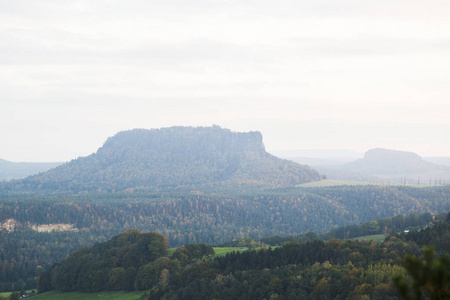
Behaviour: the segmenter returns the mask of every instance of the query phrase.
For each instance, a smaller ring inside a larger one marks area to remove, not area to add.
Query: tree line
[[[449,296],[448,281],[450,274],[449,248],[446,244],[430,242],[433,248],[425,247],[423,259],[419,235],[441,236],[450,233],[450,217],[423,230],[412,233],[388,236],[383,242],[332,239],[325,241],[319,239],[305,243],[289,242],[280,247],[234,252],[212,258],[214,253],[211,246],[203,244],[190,244],[177,248],[170,256],[167,251],[167,238],[157,233],[141,233],[136,230],[127,231],[103,243],[78,250],[66,259],[42,273],[39,279],[39,292],[50,290],[92,292],[118,290],[139,290],[146,291],[140,299],[334,299],[409,299],[417,294],[434,299],[444,299]],[[434,250],[445,255],[433,257]]]
[[[47,268],[66,257],[76,249],[102,242],[122,232],[136,228],[144,232],[158,232],[167,237],[172,247],[195,243],[218,245],[249,238],[267,245],[281,245],[287,241],[297,241],[302,243],[315,240],[319,236],[324,239],[335,238],[342,239],[372,233],[398,231],[402,226],[413,227],[421,226],[430,220],[431,214],[413,215],[427,210],[433,214],[450,210],[446,187],[421,188],[395,187],[338,187],[322,189],[291,188],[267,190],[256,189],[240,190],[180,190],[105,194],[71,195],[61,194],[42,198],[25,195],[0,200],[0,224],[14,218],[16,225],[14,231],[0,230],[0,292],[23,288],[34,288],[40,267]],[[51,232],[37,232],[29,228],[33,224],[51,224],[55,223],[73,224],[77,231]],[[383,207],[382,219],[374,220],[373,207]],[[394,217],[396,210],[406,215]],[[251,241],[244,247],[253,247]],[[352,224],[363,222],[357,226]],[[333,231],[325,233],[334,227]]]

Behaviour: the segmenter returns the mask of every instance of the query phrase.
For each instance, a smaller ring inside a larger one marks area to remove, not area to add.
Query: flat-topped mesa
[[[201,186],[211,184],[254,185],[272,188],[273,187],[291,186],[320,179],[318,172],[306,166],[278,158],[266,152],[260,132],[236,132],[216,126],[208,127],[182,127],[181,126],[157,129],[136,129],[120,132],[109,138],[97,152],[85,157],[81,157],[47,172],[15,182],[15,190],[34,190],[79,192],[100,191],[120,191],[133,189],[186,186]]]
[[[364,154],[364,158],[344,165],[347,170],[369,174],[398,174],[415,173],[426,172],[432,170],[437,170],[441,168],[440,166],[424,161],[418,154],[411,152],[383,149],[378,148],[376,149],[371,149]]]
[[[407,162],[416,161],[422,161],[422,158],[417,154],[412,152],[393,150],[378,148],[374,149],[372,149],[367,151],[364,155],[364,159],[369,160],[381,160],[398,161],[396,162],[403,161],[409,161]]]
[[[261,132],[256,132],[240,133],[221,128],[217,126],[211,127],[174,127],[158,129],[136,129],[120,132],[114,136],[109,138],[105,143],[97,152],[97,154],[108,154],[115,153],[118,158],[127,153],[139,153],[144,156],[153,153],[158,153],[166,157],[179,158],[183,157],[186,160],[194,160],[201,157],[212,156],[220,156],[232,153],[252,154],[262,156],[266,155]]]

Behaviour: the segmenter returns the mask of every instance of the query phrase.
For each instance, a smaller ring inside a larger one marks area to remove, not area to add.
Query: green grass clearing
[[[302,184],[296,186],[299,187],[323,187],[334,186],[353,185],[380,185],[380,183],[362,182],[354,181],[350,181],[330,180],[322,180],[318,181],[310,182]]]
[[[242,249],[248,250],[244,247],[213,247],[213,251],[214,250],[216,256],[220,256],[227,255],[225,254],[231,252],[236,251],[242,251]],[[168,255],[170,256],[175,252],[177,248],[169,248],[168,251]]]
[[[420,188],[425,188],[429,187],[442,186],[440,185],[432,185],[425,183],[419,185],[417,184],[408,184],[404,185],[400,184],[384,182],[366,182],[354,181],[332,180],[322,180],[318,181],[304,183],[296,186],[298,187],[302,187],[306,188],[311,187],[321,187],[340,186],[344,186],[365,185],[388,186],[406,186]]]
[[[223,256],[230,252],[234,252],[235,251],[239,252],[240,251],[244,251],[248,249],[244,247],[213,247],[216,256]]]
[[[117,292],[105,292],[91,293],[69,292],[66,293],[54,291],[50,291],[31,297],[34,300],[95,300],[134,300],[139,299],[144,292],[125,292],[121,291]]]
[[[362,236],[354,238],[356,240],[360,240],[358,241],[365,240],[372,240],[378,242],[382,242],[387,236],[383,234],[377,234],[375,235],[370,235]]]
[[[4,297],[5,298],[9,297],[12,292],[0,292],[0,297]]]

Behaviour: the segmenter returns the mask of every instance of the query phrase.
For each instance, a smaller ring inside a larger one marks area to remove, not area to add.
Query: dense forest
[[[418,293],[431,299],[448,299],[450,295],[449,283],[450,277],[450,245],[446,237],[450,232],[450,213],[446,220],[437,222],[424,230],[397,235],[388,236],[384,242],[362,241],[331,239],[325,242],[320,240],[305,243],[289,242],[278,248],[237,252],[209,261],[198,262],[176,274],[165,284],[157,284],[141,298],[144,299],[279,299],[399,299],[402,294],[408,299]],[[433,245],[438,256],[435,264],[429,247],[425,252],[426,265],[420,258],[424,245]],[[425,236],[431,237],[426,241]]]
[[[214,255],[214,250],[210,245],[202,244],[189,244],[179,247],[168,259],[168,242],[166,237],[158,233],[141,233],[137,230],[130,230],[112,238],[106,242],[96,244],[90,247],[80,249],[61,262],[56,264],[41,274],[39,278],[38,288],[40,292],[55,289],[66,292],[71,291],[92,292],[106,290],[144,290],[152,287],[160,282],[167,281],[168,277],[193,260],[200,259],[204,257]]]
[[[372,220],[359,224],[355,224],[334,228],[327,232],[318,234],[311,232],[304,233],[297,235],[263,237],[258,241],[260,245],[280,246],[287,242],[297,242],[301,243],[310,242],[316,239],[328,240],[333,238],[340,239],[346,239],[380,234],[387,235],[393,235],[400,234],[403,232],[411,232],[411,234],[419,231],[417,230],[426,229],[436,222],[440,222],[445,220],[447,216],[447,213],[441,213],[438,215],[433,216],[429,213],[417,214],[411,213],[407,215],[399,215],[382,219]],[[237,245],[240,243],[251,244],[257,242],[250,238],[245,239],[226,243],[223,245]]]
[[[0,224],[9,219],[16,220],[18,229],[33,224],[52,224],[56,223],[73,224],[74,228],[81,230],[102,230],[116,234],[129,229],[136,228],[146,231],[157,231],[167,236],[171,245],[176,246],[192,242],[201,242],[216,245],[235,239],[249,236],[256,239],[269,236],[296,234],[310,231],[317,232],[324,232],[337,227],[405,214],[427,212],[434,214],[450,210],[449,187],[417,188],[405,187],[358,186],[345,186],[316,189],[310,188],[295,188],[271,190],[237,190],[229,193],[203,191],[179,190],[150,194],[91,194],[84,196],[58,196],[42,198],[28,197],[3,199],[0,203]],[[386,226],[395,230],[392,224],[381,224],[381,231]],[[424,225],[430,221],[423,219]],[[343,239],[348,236],[338,236]]]
[[[420,283],[419,290],[426,295],[448,296],[448,281],[450,274],[450,262],[444,254],[436,267],[440,281],[433,277],[421,282],[411,280],[406,270],[414,263],[422,264],[418,258],[424,245],[433,245],[433,249],[426,248],[425,254],[428,261],[432,262],[434,248],[439,255],[450,252],[450,242],[440,242],[442,236],[450,235],[450,214],[446,214],[446,220],[433,222],[427,229],[406,234],[388,236],[384,242],[363,241],[331,239],[326,242],[318,239],[304,243],[288,242],[280,247],[229,253],[225,256],[208,259],[214,252],[210,246],[203,244],[191,244],[179,247],[172,255],[167,255],[167,239],[158,233],[141,233],[135,229],[121,234],[104,243],[81,249],[43,273],[39,280],[39,292],[55,289],[65,291],[138,290],[147,290],[141,299],[325,299],[399,299],[400,294],[407,294],[414,291],[411,282]],[[433,269],[423,269],[422,272],[433,272]]]
[[[135,279],[139,272],[138,280],[141,280],[142,272],[140,268],[167,255],[168,243],[167,238],[158,233],[141,233],[137,230],[130,230],[112,238],[104,243],[98,243],[93,246],[86,248],[82,248],[60,263],[55,265],[40,276],[39,285],[39,290],[44,291],[53,289],[57,289],[63,291],[75,291],[90,292],[104,290],[133,290]]]
[[[291,188],[271,190],[249,189],[245,191],[223,192],[180,190],[148,194],[142,193],[128,193],[76,195],[64,195],[41,198],[24,195],[13,199],[7,198],[0,201],[1,246],[0,265],[0,290],[13,290],[25,286],[32,289],[35,285],[35,278],[42,268],[47,269],[54,263],[63,259],[76,249],[102,242],[124,231],[136,228],[144,232],[158,232],[166,236],[171,247],[195,243],[219,245],[248,238],[270,245],[281,244],[287,240],[303,242],[312,241],[319,236],[324,239],[335,238],[343,239],[368,234],[397,232],[404,229],[423,228],[433,220],[430,214],[415,215],[427,210],[433,215],[450,210],[447,187],[424,188],[375,186],[344,186],[318,189]],[[71,227],[66,231],[36,232],[36,225],[67,224]],[[14,220],[14,230],[10,231],[3,226],[9,221]]]

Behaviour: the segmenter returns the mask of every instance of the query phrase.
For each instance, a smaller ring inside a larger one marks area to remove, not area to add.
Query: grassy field
[[[10,292],[0,292],[0,297],[5,297],[3,298],[10,297],[8,296],[12,293]]]
[[[246,248],[238,247],[214,247],[215,255],[218,256],[223,256],[230,252],[237,251],[242,251],[243,248],[245,252]]]
[[[379,183],[362,182],[354,181],[350,181],[330,180],[322,180],[318,181],[310,182],[302,184],[296,186],[299,187],[322,187],[333,186],[352,185],[379,185]]]
[[[238,251],[239,251],[244,248],[240,247],[213,247],[216,256],[220,256],[224,255],[229,252]],[[169,248],[168,251],[168,255],[170,256],[175,252],[177,248]]]
[[[408,184],[404,185],[384,182],[385,183],[377,182],[366,182],[352,181],[330,180],[321,180],[319,181],[310,182],[302,184],[296,186],[299,187],[322,187],[337,186],[350,185],[348,186],[355,185],[374,185],[383,186],[381,185],[388,186],[405,186],[421,188],[425,188],[435,186],[441,186],[439,185],[433,185],[427,184],[425,183],[420,185],[414,184]]]
[[[386,237],[386,235],[382,234],[379,234],[375,235],[370,235],[353,238],[356,240],[372,240],[378,242],[383,242]]]
[[[97,300],[134,300],[139,299],[144,292],[109,292],[89,293],[85,293],[73,292],[65,293],[54,291],[50,291],[31,297],[31,299],[36,300]]]

